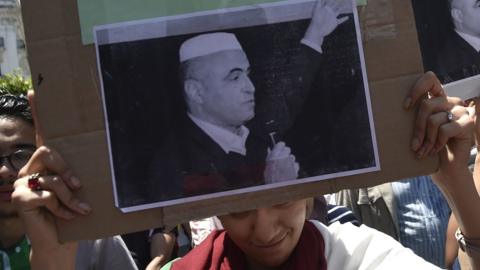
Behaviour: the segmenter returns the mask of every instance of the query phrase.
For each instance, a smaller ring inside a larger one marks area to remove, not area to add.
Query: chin
[[[255,114],[253,112],[246,114],[246,116],[244,117],[244,121],[243,122],[245,123],[254,118]]]
[[[260,258],[262,259],[257,262],[263,266],[270,268],[276,268],[281,266],[288,260],[288,256],[280,256],[282,257],[271,258],[273,257],[267,258]]]

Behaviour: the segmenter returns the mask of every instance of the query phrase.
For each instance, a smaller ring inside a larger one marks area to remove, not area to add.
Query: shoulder
[[[405,268],[420,269],[439,269],[414,254],[411,250],[404,247],[393,238],[383,233],[363,225],[357,227],[349,223],[341,224],[337,222],[328,227],[318,222],[312,221],[323,236],[325,244],[325,255],[330,269],[393,269],[400,264]]]

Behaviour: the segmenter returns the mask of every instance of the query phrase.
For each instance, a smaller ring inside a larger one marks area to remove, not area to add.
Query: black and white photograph
[[[453,93],[449,93],[454,96],[460,95],[465,98],[470,98],[480,95],[480,1],[476,0],[412,0],[420,46],[425,70],[430,70],[435,72],[438,76],[443,84],[455,84],[460,87],[455,87],[462,92],[459,81],[475,80],[473,88],[471,82],[465,90],[476,89],[471,93]]]
[[[95,27],[95,40],[105,116],[115,203],[124,212],[128,212],[299,184],[376,171],[380,168],[364,58],[355,0],[292,0],[263,4],[214,10],[99,26]]]

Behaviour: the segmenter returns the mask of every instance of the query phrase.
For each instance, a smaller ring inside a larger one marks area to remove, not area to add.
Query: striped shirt
[[[330,225],[338,221],[342,224],[344,223],[349,222],[356,226],[360,226],[360,223],[355,216],[352,211],[348,208],[347,207],[328,204],[327,207],[327,215],[326,219],[328,223],[328,225]]]
[[[399,238],[401,243],[405,246],[411,249],[418,255],[422,257],[426,260],[440,267],[444,267],[445,240],[447,226],[450,214],[450,209],[441,192],[433,182],[430,176],[421,176],[392,183],[392,188],[397,204],[397,217],[399,225]]]

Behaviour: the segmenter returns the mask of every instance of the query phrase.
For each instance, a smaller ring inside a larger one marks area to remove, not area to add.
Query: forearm
[[[441,177],[449,177],[451,181],[440,181],[444,183],[446,182],[451,183],[447,186],[440,184],[439,185],[443,192],[461,229],[465,236],[475,239],[480,239],[480,215],[478,215],[478,208],[480,205],[480,197],[475,187],[472,175],[469,170],[466,168],[453,175],[449,176],[436,174],[433,178],[438,179]]]
[[[480,197],[475,187],[475,184],[473,180],[473,176],[466,167],[462,172],[450,177],[452,181],[450,181],[451,185],[445,186],[439,185],[443,192],[447,200],[458,223],[458,226],[465,237],[469,239],[471,243],[480,248],[480,215],[478,215],[478,208],[480,205]],[[474,252],[468,255],[469,257],[472,269],[480,269],[480,253]],[[446,176],[437,176],[434,177],[448,177]]]
[[[160,269],[168,262],[166,257],[162,255],[161,255],[152,259],[151,261],[146,268],[146,270],[158,270]]]
[[[68,244],[63,244],[56,249],[55,250],[32,246],[30,257],[31,266],[32,270],[74,270],[75,268],[76,256],[78,244],[76,243],[66,243]]]

